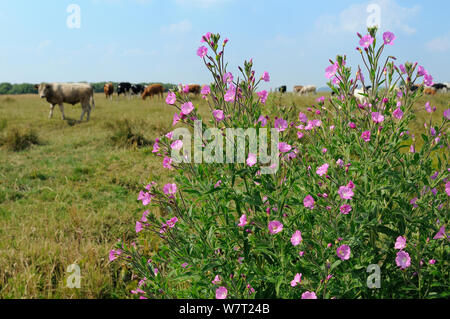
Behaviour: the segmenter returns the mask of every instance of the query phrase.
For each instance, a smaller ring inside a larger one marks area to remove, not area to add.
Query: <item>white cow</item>
[[[315,94],[316,92],[316,86],[312,85],[307,85],[303,87],[300,91],[300,95],[309,95],[310,93]]]
[[[58,104],[62,115],[62,119],[65,120],[64,108],[63,103],[66,103],[74,105],[80,103],[82,107],[82,113],[79,121],[81,122],[86,112],[87,112],[87,121],[89,121],[91,109],[91,102],[93,110],[95,107],[93,87],[89,84],[83,83],[40,83],[42,84],[34,86],[38,89],[38,93],[41,98],[45,98],[50,104],[50,111],[49,118],[52,118],[55,105]]]

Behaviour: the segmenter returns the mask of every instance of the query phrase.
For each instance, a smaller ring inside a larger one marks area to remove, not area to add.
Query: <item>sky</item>
[[[209,84],[213,79],[196,53],[202,36],[207,32],[220,33],[223,39],[229,39],[225,52],[225,60],[229,62],[228,71],[238,75],[237,66],[252,58],[257,73],[269,72],[272,81],[260,85],[265,90],[287,84],[289,92],[294,85],[314,85],[321,87],[327,85],[324,70],[338,54],[347,54],[348,63],[354,70],[362,61],[357,51],[358,39],[356,32],[367,33],[367,23],[380,23],[380,32],[391,31],[397,36],[394,45],[386,48],[386,55],[396,56],[398,64],[406,61],[417,62],[425,67],[437,82],[450,82],[450,0],[421,1],[409,0],[336,1],[264,0],[46,0],[39,1],[19,0],[10,1],[0,0],[0,28],[2,32],[0,43],[0,82],[23,83],[88,81],[138,82],[188,83]],[[79,8],[79,21],[74,14],[71,4]]]

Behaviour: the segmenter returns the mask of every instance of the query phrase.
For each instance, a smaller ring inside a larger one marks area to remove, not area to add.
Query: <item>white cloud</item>
[[[435,38],[431,40],[425,44],[426,49],[430,52],[445,52],[450,51],[450,34],[449,34]]]
[[[420,10],[420,6],[416,5],[412,7],[403,7],[394,0],[374,0],[359,4],[353,4],[335,15],[331,14],[320,15],[316,21],[316,28],[326,34],[335,34],[343,32],[363,32],[367,27],[368,17],[375,12],[373,11],[368,12],[368,6],[372,4],[378,6],[379,10],[380,30],[400,31],[407,34],[415,33],[416,29],[410,25]]]
[[[177,34],[189,32],[192,28],[192,25],[189,20],[186,19],[178,23],[167,25],[169,26],[162,26],[160,31],[164,34]]]

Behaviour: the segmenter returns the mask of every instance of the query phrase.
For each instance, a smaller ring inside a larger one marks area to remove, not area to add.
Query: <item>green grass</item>
[[[55,109],[53,119],[48,119],[49,105],[36,95],[0,96],[0,139],[4,139],[11,130],[25,131],[32,130],[39,137],[39,145],[29,144],[26,149],[14,151],[0,145],[0,298],[123,298],[128,296],[129,287],[125,287],[122,278],[129,275],[116,265],[108,263],[108,253],[119,237],[132,241],[135,237],[134,224],[142,212],[142,207],[137,201],[137,194],[142,185],[150,181],[157,181],[160,185],[170,180],[170,172],[162,168],[161,160],[151,155],[152,147],[147,144],[170,130],[174,108],[166,105],[163,100],[142,101],[126,99],[107,101],[102,94],[96,94],[96,108],[92,112],[90,122],[76,123],[81,111],[81,106],[65,106],[67,121],[62,121],[59,109]],[[131,147],[118,138],[114,124],[126,121],[145,143]],[[81,289],[66,288],[67,267],[76,262],[81,268]],[[303,109],[312,104],[317,96],[304,98],[287,93],[280,99],[274,99],[281,105],[295,104]],[[413,126],[414,130],[423,131],[423,122],[428,116],[423,107],[427,97],[423,97],[417,105],[417,119]],[[449,94],[428,98],[439,109],[432,117],[439,118],[449,103]],[[194,104],[200,104],[201,114],[206,114],[207,105],[202,99],[195,99]]]

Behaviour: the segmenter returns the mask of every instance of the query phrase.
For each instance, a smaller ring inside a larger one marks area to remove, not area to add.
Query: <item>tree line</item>
[[[26,94],[37,94],[37,90],[35,87],[36,84],[26,83],[17,84],[13,84],[6,82],[2,82],[4,83],[0,83],[0,95],[4,95],[9,94],[7,95]],[[95,93],[100,93],[104,91],[104,85],[107,83],[113,83],[116,93],[117,86],[119,82],[93,82],[95,83],[90,83],[93,87]],[[169,83],[161,83],[163,86],[165,91],[176,88],[176,85]],[[132,83],[135,84],[140,84],[146,86],[154,83],[144,83]]]

